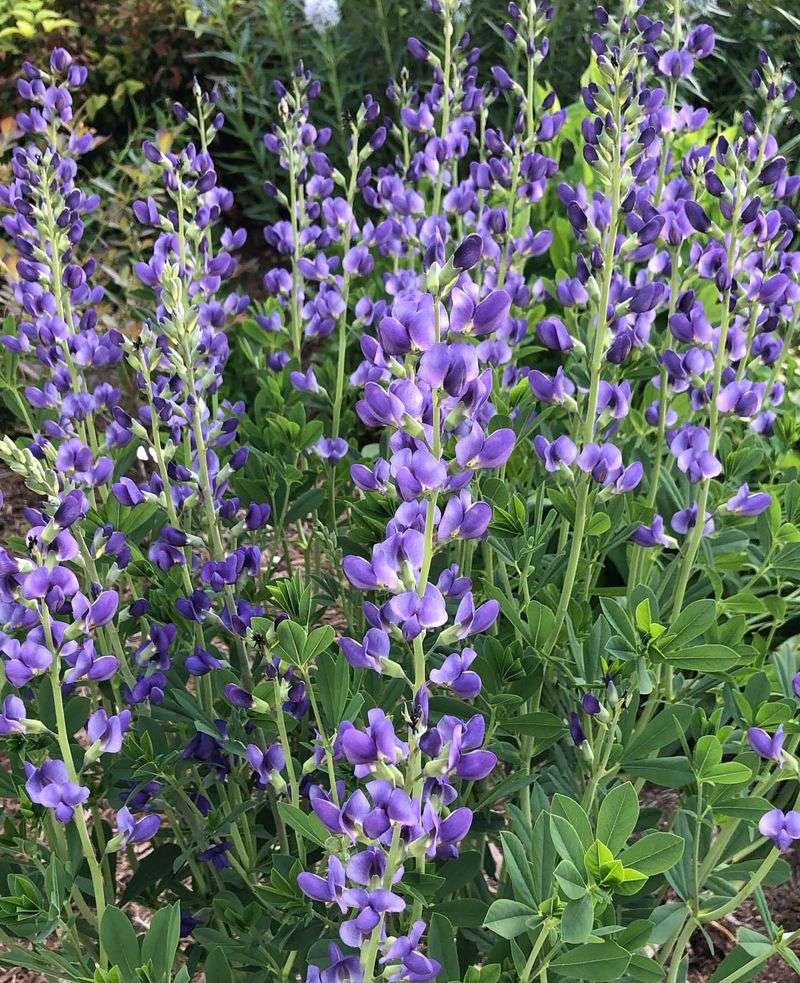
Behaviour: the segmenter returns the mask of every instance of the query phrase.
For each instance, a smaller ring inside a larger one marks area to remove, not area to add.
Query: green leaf
[[[349,684],[350,676],[349,665],[343,652],[339,650],[334,657],[329,652],[319,659],[316,673],[313,679],[314,686],[329,724],[333,730],[337,729],[343,717],[349,693]]]
[[[650,601],[650,597],[646,597],[636,606],[635,613],[636,624],[640,631],[644,632],[649,634],[652,621],[652,617]]]
[[[638,633],[625,608],[613,598],[601,596],[600,601],[604,616],[612,627],[628,644],[632,651],[636,651],[639,644]]]
[[[584,877],[578,870],[570,860],[562,860],[556,868],[554,874],[563,894],[570,900],[577,900],[587,893],[587,885]]]
[[[746,783],[752,778],[752,769],[740,762],[732,761],[719,763],[706,774],[705,780],[716,785],[737,785]]]
[[[302,810],[288,802],[278,802],[278,810],[284,822],[298,832],[306,839],[319,846],[324,846],[327,839],[331,835],[319,818],[313,813],[306,814]]]
[[[550,740],[565,732],[566,728],[563,720],[553,714],[542,711],[513,717],[503,721],[500,726],[511,733],[526,736],[531,736],[540,740]]]
[[[303,652],[303,659],[305,664],[311,662],[319,655],[327,649],[335,640],[335,631],[330,625],[323,625],[312,630],[309,634]]]
[[[619,980],[625,972],[631,960],[631,954],[611,940],[605,940],[598,943],[587,943],[572,949],[552,962],[551,968],[565,978],[592,981],[596,983],[604,983]]]
[[[507,899],[498,899],[491,904],[484,919],[484,926],[502,938],[509,940],[522,934],[540,918],[538,911],[530,906],[518,901]]]
[[[560,928],[562,940],[567,943],[578,944],[586,942],[591,935],[594,919],[594,906],[591,896],[587,894],[580,899],[569,901],[563,911]]]
[[[564,859],[570,860],[579,871],[584,869],[584,850],[579,836],[570,823],[564,817],[554,814],[550,814],[550,833],[557,853]]]
[[[613,886],[614,892],[625,896],[633,896],[642,888],[648,879],[647,875],[633,868],[624,867],[621,876]]]
[[[158,909],[152,917],[149,929],[142,942],[142,965],[152,961],[154,981],[166,981],[170,979],[180,937],[180,904],[176,902],[172,905]]]
[[[691,603],[685,607],[663,637],[665,647],[663,651],[672,651],[683,648],[690,642],[704,633],[716,623],[716,605],[714,601],[709,599],[702,599]]]
[[[302,626],[291,620],[285,619],[278,625],[276,632],[281,652],[287,662],[295,666],[304,666],[304,653],[307,637],[306,631]]]
[[[638,819],[639,811],[638,795],[630,781],[612,788],[604,798],[599,807],[596,835],[608,848],[615,855],[623,848],[634,828]]]
[[[437,977],[438,983],[447,983],[451,980],[459,980],[461,975],[455,939],[456,931],[450,921],[438,911],[431,916],[428,934],[428,953],[441,964],[442,968]]]
[[[748,796],[728,799],[712,803],[712,807],[716,816],[737,819],[751,823],[757,823],[765,813],[773,808],[773,804],[761,796]]]
[[[683,854],[685,844],[683,838],[672,833],[659,831],[647,834],[624,851],[620,858],[626,867],[632,867],[641,872],[650,876],[667,871],[679,861]]]
[[[645,757],[652,752],[660,750],[678,739],[678,732],[676,728],[676,720],[685,730],[694,713],[694,708],[686,704],[674,704],[656,715],[636,739],[629,741],[626,745],[623,757],[623,761],[633,760]]]
[[[111,964],[118,967],[123,983],[136,983],[137,978],[136,971],[141,962],[139,946],[135,930],[125,913],[116,907],[110,906],[105,909],[100,928],[100,934],[102,945]]]
[[[603,512],[594,512],[591,516],[586,525],[585,531],[587,536],[600,536],[606,533],[611,527],[611,520],[608,514]]]
[[[531,866],[522,843],[512,832],[503,832],[500,837],[502,846],[505,865],[513,890],[516,899],[532,906],[536,907],[535,886]]]
[[[737,652],[727,646],[718,644],[704,644],[686,648],[678,649],[671,646],[669,652],[664,654],[665,661],[674,668],[704,672],[724,672],[743,661]]]
[[[224,951],[220,946],[215,946],[209,953],[205,961],[204,969],[207,980],[213,980],[217,983],[232,983],[232,977],[231,968]]]
[[[447,918],[461,929],[477,929],[482,927],[489,906],[486,902],[473,898],[462,898],[457,900],[442,902],[436,901],[436,910]]]
[[[577,834],[583,848],[587,850],[594,840],[594,835],[587,814],[577,801],[567,796],[558,793],[553,797],[551,810],[554,814],[562,816],[568,821]]]
[[[723,749],[719,740],[714,735],[707,735],[700,738],[696,744],[692,756],[692,763],[698,778],[704,779],[710,771],[722,761]]]
[[[663,977],[663,971],[658,962],[651,958],[641,954],[633,954],[631,961],[627,969],[627,978],[636,983],[662,983]]]
[[[587,850],[584,856],[584,864],[588,873],[596,882],[601,883],[617,862],[611,850],[601,840],[595,840]],[[622,872],[622,865],[618,863],[618,871]]]
[[[686,757],[680,756],[672,756],[638,761],[625,762],[624,767],[626,773],[635,777],[640,777],[657,785],[674,788],[682,788],[694,782],[694,775]]]

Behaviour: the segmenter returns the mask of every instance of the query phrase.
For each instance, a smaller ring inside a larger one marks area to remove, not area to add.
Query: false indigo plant
[[[797,617],[800,584],[796,326],[800,309],[794,200],[800,184],[776,137],[797,93],[785,70],[760,51],[750,80],[764,108],[723,129],[706,107],[693,107],[695,63],[714,52],[714,32],[674,0],[661,12],[634,0],[599,14],[580,104],[562,109],[548,85],[548,0],[510,3],[501,29],[509,60],[487,66],[466,29],[469,11],[459,0],[431,0],[428,26],[407,42],[411,60],[380,98],[366,94],[349,124],[346,174],[332,164],[312,109],[321,85],[306,65],[276,86],[276,124],[263,140],[286,180],[265,188],[283,214],[264,231],[269,252],[260,298],[239,294],[234,195],[218,183],[211,146],[225,122],[215,92],[195,83],[192,106],[174,105],[184,144],[147,141],[141,149],[151,192],[131,205],[143,244],[133,266],[140,285],[118,310],[103,294],[101,265],[83,245],[102,203],[81,188],[80,160],[96,143],[72,109],[87,72],[60,48],[45,69],[25,63],[18,90],[27,103],[1,199],[4,230],[16,254],[3,342],[17,368],[16,431],[0,440],[0,457],[28,486],[23,529],[2,548],[2,713],[5,759],[0,962],[75,981],[250,980],[334,983],[687,979],[689,955],[711,926],[753,897],[764,931],[744,927],[714,979],[749,980],[773,954],[800,973],[800,964],[765,888],[786,879],[800,828]],[[134,900],[149,914],[141,938],[123,907]]]

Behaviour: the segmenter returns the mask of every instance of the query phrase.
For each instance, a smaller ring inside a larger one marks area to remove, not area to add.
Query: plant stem
[[[730,282],[723,293],[721,321],[714,363],[713,380],[709,405],[709,451],[712,456],[716,454],[720,434],[719,421],[720,415],[717,403],[717,397],[720,391],[722,375],[727,357],[727,341],[730,324],[730,304],[732,287]],[[681,612],[687,587],[693,571],[693,567],[702,539],[712,477],[703,479],[699,496],[696,522],[690,533],[685,550],[674,597],[671,618],[673,622]],[[732,282],[738,231],[742,202],[737,200],[733,212],[726,260],[728,275]]]
[[[52,657],[49,677],[56,719],[58,744],[70,781],[79,786],[79,777],[74,763],[66,721],[60,681],[60,662],[58,653],[54,644],[49,611],[45,603],[40,605],[40,614],[45,640]],[[104,969],[108,964],[100,938],[100,928],[106,905],[103,873],[94,848],[89,831],[83,806],[79,804],[74,808],[74,819],[83,851],[90,873],[93,888],[99,950],[101,964]]]
[[[551,924],[549,920],[545,920],[533,944],[531,951],[523,969],[520,979],[520,983],[529,983],[536,959],[549,934]]]

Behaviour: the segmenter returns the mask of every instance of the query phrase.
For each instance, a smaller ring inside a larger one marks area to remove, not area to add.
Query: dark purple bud
[[[471,234],[464,239],[456,249],[453,258],[453,264],[455,268],[462,271],[466,271],[474,267],[481,259],[483,248],[483,240],[481,236],[477,234]]]

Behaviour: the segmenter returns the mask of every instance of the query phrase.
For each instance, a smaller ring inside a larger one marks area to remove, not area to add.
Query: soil
[[[743,926],[764,932],[763,924],[754,904],[749,902],[717,925],[710,926],[710,934],[714,940],[715,952],[711,953],[701,933],[695,933],[690,942],[690,969],[688,983],[705,983],[724,956],[734,948],[736,931]],[[789,881],[781,886],[764,890],[773,917],[787,932],[800,928],[800,872],[796,866]],[[777,956],[767,963],[766,967],[756,979],[760,983],[797,983],[798,974]],[[795,946],[795,950],[800,956],[800,947]]]

